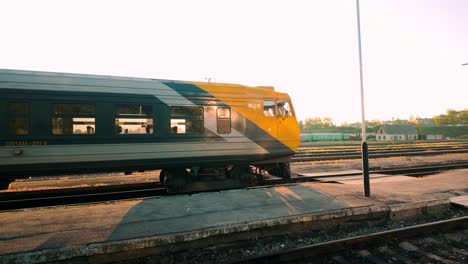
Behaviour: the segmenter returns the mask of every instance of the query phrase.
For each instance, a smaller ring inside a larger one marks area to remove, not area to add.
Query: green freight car
[[[301,134],[301,140],[302,142],[321,141],[338,141],[342,140],[349,139],[349,135],[348,134],[340,133],[308,133],[306,134]]]

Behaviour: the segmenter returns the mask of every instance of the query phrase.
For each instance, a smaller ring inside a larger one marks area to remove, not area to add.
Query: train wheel
[[[291,176],[290,163],[285,163],[281,164],[282,175],[280,176],[284,179],[288,179],[287,180],[291,179]]]
[[[239,183],[244,186],[253,186],[257,184],[258,183],[258,179],[256,175],[249,166],[236,166],[232,169],[231,174],[232,178]]]
[[[256,185],[263,184],[264,184],[265,178],[264,180],[264,176],[261,172],[261,170],[259,171],[255,174],[256,178]]]
[[[167,169],[163,169],[160,171],[159,180],[162,186],[165,186],[165,182],[167,174],[168,169],[167,171]]]
[[[5,179],[0,180],[0,190],[5,190],[9,189],[9,187],[10,183],[14,181],[14,180],[9,178],[5,178]]]
[[[289,180],[291,178],[290,163],[278,163],[280,164],[276,164],[275,167],[267,169],[268,173],[275,176],[285,179]]]
[[[183,168],[177,168],[175,169],[168,169],[166,173],[165,174],[164,184],[166,188],[169,193],[174,193],[186,191],[190,189],[191,179],[190,174]]]

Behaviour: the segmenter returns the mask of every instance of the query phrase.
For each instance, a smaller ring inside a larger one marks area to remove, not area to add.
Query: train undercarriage
[[[290,164],[286,162],[283,163],[265,164],[255,166],[249,165],[231,165],[223,167],[212,167],[208,168],[200,167],[192,167],[188,169],[184,168],[172,168],[160,170],[160,181],[162,185],[166,187],[168,193],[179,193],[196,191],[214,189],[221,189],[237,187],[246,187],[258,185],[263,183],[264,175],[269,174],[286,180],[291,179]]]
[[[289,162],[274,163],[250,165],[233,165],[213,167],[202,167],[194,166],[189,168],[181,167],[171,167],[166,169],[162,169],[159,176],[161,184],[165,187],[168,193],[183,193],[215,189],[226,189],[240,187],[254,186],[262,183],[265,175],[269,174],[278,177],[285,179],[290,179],[291,175]],[[25,178],[23,177],[3,177],[0,182],[0,190],[9,188],[9,184],[18,178]],[[130,175],[134,171],[143,171],[148,168],[138,169],[134,167],[128,171],[124,171],[125,175]]]

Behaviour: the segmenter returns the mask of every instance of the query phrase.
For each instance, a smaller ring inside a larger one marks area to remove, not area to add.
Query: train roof
[[[87,92],[86,86],[99,87],[103,87],[102,92],[120,92],[124,93],[123,89],[132,89],[132,93],[142,89],[158,89],[158,84],[174,84],[170,87],[176,90],[183,89],[183,84],[190,84],[203,86],[222,87],[236,90],[238,89],[247,92],[272,92],[276,93],[274,87],[270,86],[249,86],[238,84],[207,82],[199,82],[149,78],[100,75],[37,71],[18,70],[6,69],[0,69],[0,89],[27,89],[24,84],[28,83],[30,84],[35,83],[33,90],[56,90],[47,85],[52,85],[56,88],[62,87],[61,91],[65,91]],[[93,89],[93,92],[100,92],[102,91]]]

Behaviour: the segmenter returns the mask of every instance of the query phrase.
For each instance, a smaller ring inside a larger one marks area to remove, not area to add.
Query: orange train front
[[[290,177],[289,161],[299,145],[299,129],[290,98],[287,94],[274,91],[273,87],[250,87],[232,84],[206,83],[151,79],[10,70],[0,70],[0,180],[4,187],[16,178],[67,173],[102,172],[160,169],[160,179],[170,192],[187,191],[195,182],[216,180],[241,185],[251,185],[261,180],[263,172],[286,178]]]

